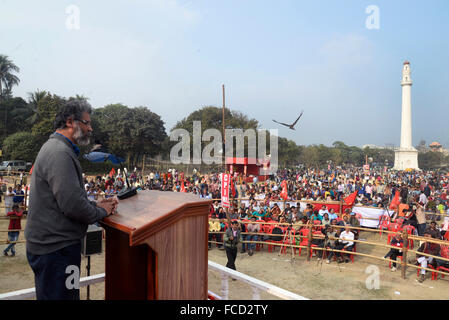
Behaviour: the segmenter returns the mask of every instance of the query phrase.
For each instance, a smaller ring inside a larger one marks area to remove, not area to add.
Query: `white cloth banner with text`
[[[374,228],[378,228],[379,224],[379,217],[385,214],[386,215],[392,216],[395,212],[392,210],[388,210],[384,208],[366,207],[362,207],[354,206],[352,210],[352,211],[361,215],[360,224],[363,227]]]

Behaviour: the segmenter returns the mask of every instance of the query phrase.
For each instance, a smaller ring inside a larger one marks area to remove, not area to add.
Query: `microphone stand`
[[[121,190],[117,195],[117,198],[121,200],[126,199],[133,196],[137,194],[137,188],[133,187],[130,186],[127,175],[127,170],[124,169],[121,164],[121,167],[124,174],[126,183],[126,187]]]

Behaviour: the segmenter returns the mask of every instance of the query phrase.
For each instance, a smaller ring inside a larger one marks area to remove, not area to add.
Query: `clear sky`
[[[398,147],[400,140],[401,97],[401,71],[404,60],[411,61],[412,81],[413,145],[424,139],[428,143],[436,140],[449,148],[449,1],[445,0],[369,0],[266,1],[260,0],[151,0],[83,1],[79,0],[35,1],[0,0],[0,53],[8,55],[20,69],[20,85],[14,89],[14,94],[27,99],[27,93],[40,89],[67,97],[79,94],[87,96],[94,108],[113,103],[121,103],[131,106],[146,106],[161,116],[168,132],[176,122],[204,105],[222,106],[222,83],[226,88],[226,106],[258,120],[263,129],[279,128],[279,134],[302,145],[321,144],[329,145],[338,140],[353,145],[393,143]],[[365,10],[373,4],[378,7],[378,29],[368,29],[365,21],[374,14]],[[304,113],[295,131],[280,127],[271,121],[292,122],[302,109]]]

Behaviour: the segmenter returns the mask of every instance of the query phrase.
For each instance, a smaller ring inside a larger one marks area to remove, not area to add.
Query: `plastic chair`
[[[383,215],[379,217],[379,225],[380,233],[378,234],[382,235],[382,231],[385,229],[389,230],[388,229],[390,224],[390,217],[387,215]]]
[[[399,246],[395,246],[398,250],[402,250],[403,248],[403,244],[402,244],[398,247]],[[403,257],[402,255],[398,255],[399,258],[400,256],[401,262],[403,261]],[[390,260],[389,265],[390,269],[392,264],[392,263]],[[391,245],[393,245],[389,242],[388,244]]]
[[[402,255],[400,256],[396,256],[398,257],[402,260],[400,261],[403,262],[403,256]],[[392,264],[392,263],[390,260],[389,265],[390,269]],[[399,263],[397,262],[396,262],[397,264]]]
[[[410,235],[414,235],[415,233],[415,227],[411,225],[408,225],[404,226],[403,230],[406,230],[407,234]],[[413,239],[409,239],[407,249],[412,248],[414,247],[414,243]]]
[[[282,242],[283,247],[282,248],[282,253],[285,254],[286,254],[287,250],[287,247],[290,245],[296,245],[295,235],[296,231],[296,230],[292,228],[291,230],[291,234],[292,238],[290,239],[289,235],[287,234],[287,237]],[[294,253],[296,256],[296,247],[294,247]],[[290,231],[286,230],[284,233],[284,235]]]
[[[396,222],[400,228],[401,227],[402,227],[404,222],[404,218],[398,218],[397,220],[396,218]]]
[[[299,235],[303,236],[306,238],[301,238],[299,245],[302,246],[307,246],[308,244],[308,235],[310,231],[308,228],[304,228],[299,231]],[[298,248],[299,250],[298,256],[299,255],[300,257],[302,249],[302,248]]]
[[[401,227],[396,223],[390,223],[388,227],[388,231],[397,232],[401,231]],[[389,233],[387,239],[387,243],[390,243],[391,238],[395,235],[391,233]]]
[[[350,258],[351,262],[354,263],[354,259],[353,255],[348,253]],[[349,252],[356,252],[356,243],[355,242],[352,249],[353,250]],[[337,255],[334,255],[333,257],[336,262],[337,259]],[[344,248],[340,250],[344,251],[348,251]],[[344,254],[342,253],[341,253],[342,255]]]
[[[353,264],[354,262],[354,256],[353,254],[349,254],[350,259],[352,262]],[[356,243],[354,243],[352,250],[352,252],[356,252]],[[347,250],[343,248],[342,250],[344,251],[348,251]]]
[[[273,244],[282,244],[284,235],[279,233],[273,233],[273,232],[275,228],[279,228],[281,231],[282,229],[275,225],[273,225],[269,233],[271,235],[277,235],[276,238],[277,240],[271,239],[271,238],[267,240],[268,246],[268,252],[272,252],[273,250]]]
[[[320,220],[314,220],[313,224],[314,226],[313,225],[313,230],[322,230],[324,228],[324,224],[323,226]]]
[[[437,276],[438,274],[434,272],[432,272],[431,275],[431,280],[437,280]],[[419,275],[421,268],[418,268],[417,271],[417,275],[419,278]],[[428,265],[428,268],[435,270],[435,269],[432,265]]]
[[[437,271],[444,271],[449,273],[449,269],[448,267],[440,266],[438,268],[437,266]],[[438,274],[439,276],[440,274],[443,279],[445,276],[444,274],[436,273],[435,274],[435,280],[439,279],[438,278]]]
[[[321,239],[321,237],[324,237],[324,234],[319,230],[317,230],[312,232],[313,237],[316,238]],[[318,250],[314,249],[312,249],[317,247],[319,246],[312,243],[311,245],[310,255],[312,257],[314,250],[316,255]]]

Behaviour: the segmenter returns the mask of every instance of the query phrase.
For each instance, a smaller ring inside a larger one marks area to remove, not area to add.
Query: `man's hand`
[[[108,215],[108,216],[114,214],[117,208],[118,204],[118,200],[116,197],[113,197],[109,198],[103,199],[97,202],[97,206],[105,209]]]

